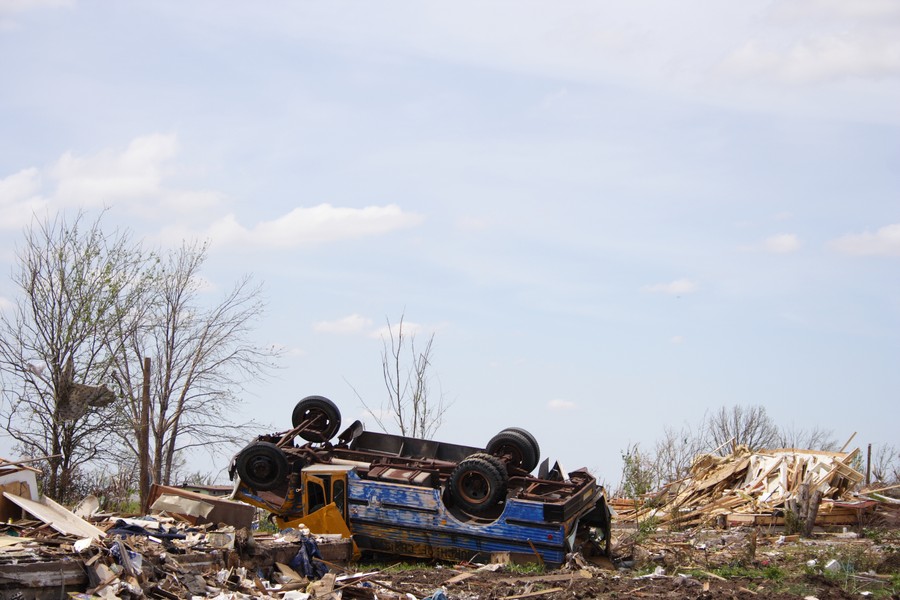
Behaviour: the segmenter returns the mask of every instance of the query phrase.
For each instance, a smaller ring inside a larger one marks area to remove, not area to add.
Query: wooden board
[[[104,532],[47,497],[42,498],[40,502],[30,500],[4,491],[3,496],[26,511],[49,525],[58,532],[65,534],[85,538],[99,539],[105,536]]]

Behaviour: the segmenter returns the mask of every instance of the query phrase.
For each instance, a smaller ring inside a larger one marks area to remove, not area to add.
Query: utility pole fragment
[[[140,504],[143,516],[149,513],[150,468],[149,459],[149,426],[150,392],[150,377],[151,361],[150,357],[145,357],[143,369],[143,385],[142,389],[140,422],[138,442],[139,455],[139,468],[140,472],[139,486]]]

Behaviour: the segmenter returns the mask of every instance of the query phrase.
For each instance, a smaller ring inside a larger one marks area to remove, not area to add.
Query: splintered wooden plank
[[[693,488],[699,491],[716,485],[730,479],[738,473],[745,470],[749,465],[750,460],[749,456],[720,467],[700,482],[694,484]]]

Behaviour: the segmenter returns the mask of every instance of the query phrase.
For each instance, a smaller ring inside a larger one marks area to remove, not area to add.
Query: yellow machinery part
[[[277,516],[274,519],[276,524],[280,529],[305,527],[309,529],[312,534],[320,535],[327,534],[339,534],[344,538],[352,538],[351,533],[340,511],[334,502],[322,508],[311,513],[304,517],[286,521]],[[355,560],[359,555],[359,550],[353,541],[353,555]]]

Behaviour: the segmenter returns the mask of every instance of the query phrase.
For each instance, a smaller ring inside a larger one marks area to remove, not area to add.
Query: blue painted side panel
[[[543,505],[538,502],[515,499],[508,500],[502,513],[495,521],[488,523],[477,523],[460,520],[448,511],[440,497],[441,491],[437,489],[359,479],[354,473],[348,473],[349,518],[351,531],[356,535],[366,536],[392,545],[394,551],[422,556],[441,556],[441,548],[478,552],[515,552],[533,554],[532,545],[547,563],[559,564],[564,561],[566,550],[566,535],[577,521],[574,517],[567,522],[547,523],[544,519]]]

